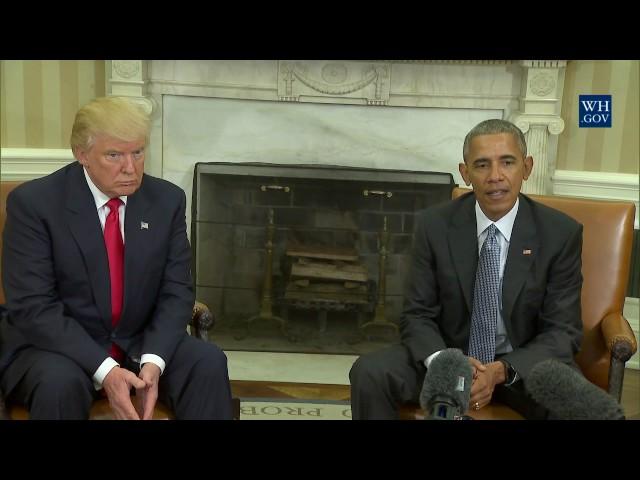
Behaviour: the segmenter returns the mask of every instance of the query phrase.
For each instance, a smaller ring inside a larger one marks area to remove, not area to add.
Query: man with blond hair
[[[71,148],[77,161],[47,176],[24,183],[8,195],[2,257],[3,284],[7,299],[8,321],[2,322],[0,353],[0,387],[9,402],[25,405],[32,419],[87,419],[93,401],[105,394],[117,419],[151,419],[157,398],[170,407],[178,419],[231,419],[231,399],[226,357],[217,346],[188,336],[186,330],[195,300],[190,270],[191,252],[186,233],[185,192],[169,182],[144,174],[145,151],[149,137],[150,119],[140,105],[126,98],[109,97],[93,100],[77,112],[71,135]],[[138,401],[131,402],[132,389]]]

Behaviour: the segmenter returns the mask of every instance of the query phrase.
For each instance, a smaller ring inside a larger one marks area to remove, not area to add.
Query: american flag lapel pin
[[[142,221],[141,220],[140,225],[141,230],[145,229],[146,230],[150,229],[149,228],[149,226],[147,222]]]
[[[525,255],[530,255],[532,254],[532,250],[530,249],[523,249],[523,250],[522,254]]]

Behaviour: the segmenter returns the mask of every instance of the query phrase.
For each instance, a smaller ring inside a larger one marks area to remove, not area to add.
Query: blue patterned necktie
[[[484,364],[494,361],[496,335],[500,277],[500,248],[496,236],[496,227],[494,223],[487,228],[488,234],[481,250],[476,275],[473,299],[473,305],[469,346],[469,356],[477,359]]]

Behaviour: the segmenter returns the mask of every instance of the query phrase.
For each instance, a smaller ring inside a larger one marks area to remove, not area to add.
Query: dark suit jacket
[[[125,259],[123,312],[117,329],[112,329],[108,259],[96,206],[79,163],[75,162],[47,176],[25,183],[12,191],[7,200],[7,218],[4,232],[2,269],[9,319],[1,325],[3,342],[0,346],[0,367],[20,348],[28,345],[62,354],[74,360],[91,376],[105,359],[112,340],[133,357],[146,353],[157,354],[169,363],[179,341],[185,334],[195,300],[190,270],[191,253],[186,233],[185,212],[186,197],[183,190],[167,181],[144,175],[140,189],[128,197],[125,215]],[[8,379],[10,386],[19,380],[20,372],[16,372],[16,379]],[[142,228],[141,222],[146,222],[149,228]]]
[[[513,350],[504,357],[525,378],[535,363],[552,357],[571,365],[582,339],[581,305],[580,301],[582,281],[581,267],[582,225],[566,215],[520,194],[520,204],[514,224],[503,278],[502,315]],[[420,212],[416,220],[413,263],[403,312],[400,321],[402,342],[407,346],[414,361],[421,363],[431,354],[444,348],[458,348],[467,354],[478,251],[475,209],[475,195],[471,192],[451,202]]]

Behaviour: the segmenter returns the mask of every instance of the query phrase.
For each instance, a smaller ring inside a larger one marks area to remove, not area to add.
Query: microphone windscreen
[[[468,359],[459,349],[443,349],[429,364],[420,398],[420,403],[423,409],[430,412],[434,401],[445,399],[453,402],[461,414],[468,410],[473,371]]]
[[[617,420],[624,419],[624,413],[619,403],[609,394],[589,381],[578,372],[569,366],[556,360],[546,360],[535,365],[525,380],[525,385],[534,400],[549,411],[552,419],[569,420]]]

